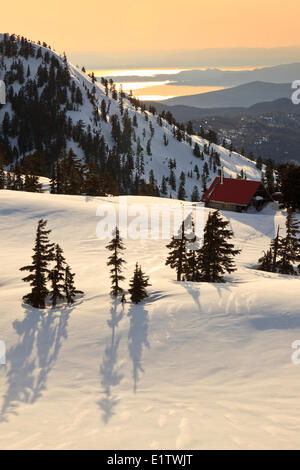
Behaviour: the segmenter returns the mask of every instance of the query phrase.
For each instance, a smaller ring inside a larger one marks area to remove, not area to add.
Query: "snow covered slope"
[[[118,198],[106,199],[0,191],[0,234],[1,256],[0,287],[0,338],[7,344],[7,366],[0,366],[0,449],[84,448],[111,449],[145,448],[150,449],[258,448],[299,448],[300,409],[299,404],[300,369],[291,362],[292,342],[300,338],[299,279],[261,272],[252,269],[261,253],[268,245],[278,223],[283,224],[285,215],[269,206],[260,214],[223,213],[229,218],[235,237],[235,244],[243,250],[237,261],[237,270],[224,285],[174,282],[175,273],[164,265],[167,252],[165,240],[126,241],[127,279],[131,276],[135,262],[139,261],[151,278],[150,297],[147,302],[137,306],[115,304],[109,296],[106,241],[100,241],[96,235],[97,218],[96,210],[101,201],[117,206]],[[21,280],[23,275],[18,269],[30,260],[37,221],[42,217],[48,220],[52,240],[60,243],[71,266],[76,273],[77,286],[86,293],[72,308],[39,311],[23,307],[20,300],[29,288]],[[139,203],[160,205],[163,200],[152,198],[138,198]],[[137,198],[129,197],[128,203],[137,202]]]
[[[169,177],[169,171],[168,164],[170,159],[175,159],[177,164],[174,170],[176,181],[176,191],[168,185],[167,194],[176,197],[181,173],[184,172],[186,175],[192,171],[192,177],[187,177],[185,186],[186,198],[190,199],[194,186],[197,186],[200,194],[202,193],[202,184],[201,177],[198,180],[194,168],[197,164],[201,176],[204,163],[209,164],[209,156],[205,154],[205,161],[193,156],[193,148],[196,142],[202,151],[208,142],[197,136],[192,137],[191,145],[186,141],[179,142],[172,134],[172,127],[164,119],[161,127],[157,122],[157,117],[148,112],[144,113],[140,109],[136,110],[126,98],[124,104],[124,110],[128,109],[129,115],[132,120],[135,115],[137,119],[137,126],[134,130],[136,135],[132,142],[133,156],[136,164],[137,141],[139,137],[142,146],[145,160],[145,170],[143,178],[149,182],[149,171],[153,170],[157,185],[161,186],[162,176]],[[106,96],[104,87],[99,82],[95,83],[95,95],[96,111],[87,94],[92,93],[94,86],[92,79],[73,65],[66,63],[71,75],[71,81],[80,89],[83,99],[82,105],[75,106],[76,110],[65,110],[67,118],[71,118],[74,124],[81,121],[86,130],[90,132],[92,136],[102,135],[109,148],[113,148],[115,144],[111,134],[112,129],[111,122],[111,117],[116,114],[122,123],[122,118],[119,107],[119,102],[111,98],[111,92]],[[261,180],[261,173],[256,167],[254,162],[234,152],[232,154],[227,150],[217,145],[211,145],[210,149],[220,153],[220,162],[224,167],[225,176],[235,177],[243,170],[248,179]],[[18,55],[18,60],[22,61],[25,75],[24,89],[29,80],[37,80],[37,73],[39,66],[49,67],[44,58],[46,51],[52,58],[52,54],[64,68],[65,63],[62,57],[44,47],[32,44],[36,52],[40,48],[43,57],[32,57],[26,58]],[[109,111],[108,123],[101,119],[96,123],[94,119],[95,114],[101,115],[100,107],[103,99]],[[0,66],[0,79],[4,77],[5,71],[9,70],[16,57],[4,57],[2,67]],[[68,137],[67,142],[67,148],[72,147],[76,154],[83,158],[84,154],[78,143]],[[11,119],[13,115],[10,101],[0,109],[0,124],[7,112]],[[151,138],[151,147],[152,157],[146,154],[146,143]],[[19,93],[21,85],[15,80],[12,86],[14,93]],[[216,175],[211,168],[207,184],[211,182]],[[11,147],[18,146],[18,138],[10,139]],[[170,143],[166,147],[163,143],[164,133]],[[30,77],[25,77],[28,66],[30,70]],[[152,138],[150,125],[155,130]],[[39,96],[43,90],[43,85],[39,90]],[[70,89],[67,95],[70,99]],[[146,114],[149,120],[144,119]]]

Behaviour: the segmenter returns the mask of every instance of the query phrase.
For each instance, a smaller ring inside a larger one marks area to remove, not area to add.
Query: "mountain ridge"
[[[181,96],[160,101],[160,103],[170,106],[175,105],[186,105],[200,108],[245,107],[249,107],[260,102],[267,102],[282,98],[289,98],[292,94],[292,89],[290,84],[284,83],[280,84],[258,81],[248,83],[237,86],[200,94]]]
[[[2,35],[0,46],[2,61],[0,65],[0,78],[4,78],[7,85],[8,104],[0,107],[0,123],[2,123],[2,140],[10,152],[10,163],[37,150],[45,154],[48,166],[52,165],[59,157],[62,150],[72,148],[76,155],[86,162],[92,162],[96,164],[101,175],[107,171],[116,178],[121,193],[132,193],[132,187],[136,178],[149,184],[153,179],[161,194],[162,181],[165,177],[167,185],[165,196],[175,197],[184,178],[186,198],[190,199],[195,186],[202,194],[204,177],[208,185],[223,164],[226,176],[235,177],[242,171],[251,179],[261,179],[261,173],[256,167],[254,162],[234,152],[229,151],[198,136],[191,136],[168,121],[144,109],[138,101],[129,96],[122,95],[115,90],[113,84],[97,83],[95,79],[68,62],[66,56],[60,56],[45,46],[28,41],[21,37]],[[131,163],[129,187],[124,184],[129,160]],[[194,155],[193,148],[197,144],[200,150],[201,158]],[[125,152],[126,128],[130,135]],[[173,172],[174,183],[172,188],[170,181]],[[197,164],[199,175],[195,172]],[[122,143],[123,149],[117,149]],[[215,157],[219,163],[214,162]]]

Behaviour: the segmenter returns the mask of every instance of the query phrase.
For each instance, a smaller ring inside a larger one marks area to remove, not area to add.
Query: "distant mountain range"
[[[300,77],[300,63],[294,63],[268,67],[258,68],[251,70],[222,70],[218,68],[210,68],[199,70],[183,70],[178,73],[159,73],[152,75],[144,76],[140,73],[136,75],[123,75],[113,77],[116,82],[144,82],[161,81],[170,80],[170,85],[181,86],[218,86],[231,87],[252,82],[259,81],[274,83],[290,83]]]
[[[292,64],[287,64],[271,67],[258,68],[253,70],[240,70],[226,71],[218,69],[194,70],[183,71],[176,75],[176,85],[195,86],[235,86],[251,82],[260,81],[274,83],[290,83],[299,77],[300,77],[300,63],[294,63]]]
[[[156,108],[159,113],[163,111],[163,110],[171,112],[178,122],[185,122],[210,116],[222,116],[227,117],[247,115],[252,116],[268,113],[277,112],[296,114],[300,114],[300,106],[296,106],[289,98],[281,98],[273,101],[257,103],[249,107],[239,107],[207,108],[198,108],[190,106],[179,105],[169,106],[163,103],[157,102],[146,102]]]
[[[256,81],[234,87],[207,93],[177,97],[161,101],[164,105],[173,106],[180,105],[196,107],[197,108],[249,107],[258,103],[265,102],[270,102],[282,98],[291,98],[292,92],[291,83],[282,83],[278,84],[265,82]]]

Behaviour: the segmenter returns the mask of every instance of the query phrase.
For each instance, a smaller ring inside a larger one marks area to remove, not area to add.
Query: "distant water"
[[[181,72],[191,70],[204,70],[208,67],[198,68],[144,68],[120,69],[94,69],[95,77],[102,77],[111,78],[115,81],[118,89],[121,85],[125,92],[132,90],[133,94],[142,100],[147,100],[158,101],[179,96],[198,94],[222,89],[225,87],[217,86],[189,86],[182,84],[176,85],[176,76]],[[250,70],[255,68],[241,67],[224,68],[216,66],[219,70]],[[164,75],[166,79],[163,81]]]

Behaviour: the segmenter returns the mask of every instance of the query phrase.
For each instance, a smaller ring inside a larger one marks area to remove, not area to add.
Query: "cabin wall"
[[[209,202],[205,202],[205,207],[221,210],[226,210],[231,211],[240,212],[243,210],[247,210],[247,208],[243,206],[241,206],[234,204],[230,203],[226,203],[211,201],[207,201]]]

